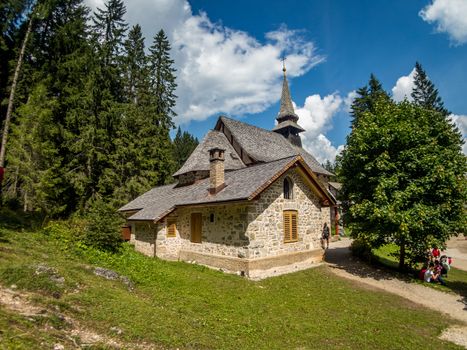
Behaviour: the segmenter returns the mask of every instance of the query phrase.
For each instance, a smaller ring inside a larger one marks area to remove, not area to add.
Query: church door
[[[202,214],[200,213],[192,213],[191,216],[191,242],[196,243],[201,243],[202,239]]]

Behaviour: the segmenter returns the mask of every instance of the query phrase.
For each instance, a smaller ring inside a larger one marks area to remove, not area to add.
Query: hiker
[[[447,275],[450,270],[450,261],[448,260],[452,260],[445,255],[442,255],[440,259],[440,264],[442,268],[441,272],[441,276],[442,275],[446,277],[447,277]]]
[[[432,263],[434,260],[432,252],[433,251],[429,248],[428,247],[425,253],[426,263],[427,267],[431,261]]]
[[[434,270],[435,274],[437,274],[441,275],[442,273],[442,267],[439,260],[437,258],[434,263],[435,267],[434,265]]]
[[[330,231],[328,225],[327,227],[327,223],[324,223],[323,231],[322,233],[323,249],[325,249],[329,248],[329,243]],[[325,245],[326,242],[326,247]]]
[[[429,267],[426,271],[424,275],[424,281],[428,283],[437,283],[437,282],[443,285],[446,285],[440,274],[436,273],[435,270],[435,265],[434,263],[430,263]]]
[[[432,255],[434,258],[435,259],[439,259],[441,251],[440,253],[440,251],[437,246],[434,246],[432,251]]]

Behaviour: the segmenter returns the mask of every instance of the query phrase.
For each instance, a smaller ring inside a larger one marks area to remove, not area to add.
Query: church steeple
[[[285,58],[283,60],[283,82],[281,100],[280,110],[278,115],[275,119],[279,122],[273,129],[273,131],[282,134],[286,138],[293,144],[297,146],[301,147],[302,145],[299,133],[305,131],[304,129],[297,124],[299,118],[297,114],[295,114],[291,98],[286,75]]]

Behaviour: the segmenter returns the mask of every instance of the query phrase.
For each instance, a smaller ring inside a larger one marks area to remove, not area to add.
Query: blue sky
[[[164,28],[171,40],[178,73],[179,88],[178,125],[200,138],[212,127],[219,114],[225,114],[267,129],[272,129],[279,107],[281,76],[281,56],[286,55],[289,81],[293,100],[300,118],[299,122],[307,131],[304,135],[304,146],[321,161],[332,159],[345,142],[349,129],[348,105],[354,90],[366,84],[371,72],[378,77],[387,91],[391,93],[396,84],[395,97],[410,93],[411,81],[410,74],[416,61],[421,63],[463,132],[467,133],[467,0],[410,0],[373,1],[367,0],[274,1],[216,0],[134,0],[126,2],[129,23],[141,23],[148,42],[160,27]],[[102,6],[102,0],[87,0],[91,6]]]

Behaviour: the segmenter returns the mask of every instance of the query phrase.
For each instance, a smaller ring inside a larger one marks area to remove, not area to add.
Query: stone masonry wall
[[[135,250],[136,250],[146,255],[151,256],[155,256],[155,241],[157,229],[157,224],[143,222],[139,223],[133,223],[135,230],[134,232],[135,236],[134,242],[135,246]]]
[[[174,213],[166,218],[157,235],[156,256],[167,259],[178,259],[180,249],[203,253],[234,257],[245,257],[248,244],[248,240],[245,235],[247,224],[247,218],[248,206],[245,204],[229,204],[205,207],[191,207],[177,209]],[[191,213],[202,213],[202,243],[193,243],[190,241],[191,235]],[[166,230],[166,223],[172,219],[176,219],[176,237],[167,237]],[[211,214],[213,219],[211,223]]]
[[[257,258],[276,255],[289,252],[309,250],[320,248],[320,240],[324,221],[330,225],[330,207],[321,207],[319,199],[305,184],[302,177],[293,168],[272,184],[267,190],[262,193],[260,198],[254,205],[249,207],[248,218],[249,223],[246,235],[250,240],[249,258]],[[298,242],[284,243],[283,217],[283,210],[297,210],[298,232]],[[285,199],[283,193],[283,181],[287,175],[293,181],[293,199]]]

